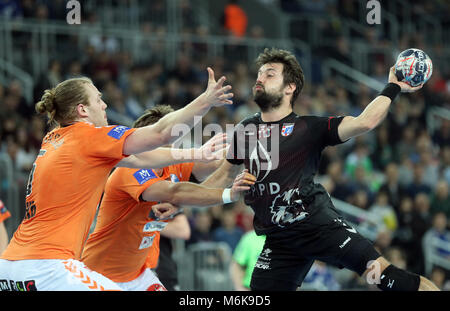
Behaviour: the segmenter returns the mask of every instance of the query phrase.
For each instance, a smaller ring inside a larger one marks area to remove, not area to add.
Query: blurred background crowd
[[[0,197],[13,216],[5,222],[10,237],[24,215],[24,192],[29,173],[48,127],[44,118],[35,114],[34,105],[45,90],[70,77],[89,76],[103,94],[110,124],[130,125],[146,109],[159,104],[167,104],[178,110],[205,90],[207,79],[206,67],[211,66],[218,77],[225,75],[235,94],[233,106],[210,110],[203,120],[203,126],[209,123],[234,124],[258,110],[252,99],[251,91],[256,75],[253,59],[266,47],[274,46],[293,50],[305,70],[306,84],[293,109],[300,115],[358,115],[375,96],[387,80],[388,71],[400,51],[412,47],[423,49],[433,60],[433,75],[420,92],[399,95],[384,122],[372,132],[324,151],[317,180],[325,186],[332,197],[363,211],[364,220],[353,212],[349,219],[363,228],[372,219],[381,219],[373,240],[379,251],[396,265],[427,276],[443,289],[450,289],[450,112],[450,6],[447,1],[386,1],[381,1],[381,24],[368,25],[366,1],[346,0],[264,0],[242,1],[161,0],[143,1],[124,0],[82,1],[81,6],[81,25],[68,25],[66,0],[0,0],[0,175]],[[191,226],[191,236],[178,251],[185,252],[193,245],[203,242],[225,242],[232,257],[243,236],[252,232],[252,213],[241,201],[231,206],[186,212]],[[318,290],[374,289],[352,274],[316,261],[302,288]],[[185,289],[204,289],[186,285]]]

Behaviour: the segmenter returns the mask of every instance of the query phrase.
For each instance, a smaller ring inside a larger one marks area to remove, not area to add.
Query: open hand
[[[230,145],[226,143],[227,137],[227,133],[219,133],[214,136],[199,148],[195,149],[195,153],[194,158],[199,160],[203,162],[208,162],[225,158],[227,150]]]
[[[208,74],[208,85],[206,90],[204,93],[206,102],[212,107],[217,107],[225,105],[231,105],[232,103],[233,93],[226,93],[232,88],[230,85],[224,86],[223,85],[227,77],[223,76],[216,82],[214,75],[214,71],[209,67],[207,68]]]

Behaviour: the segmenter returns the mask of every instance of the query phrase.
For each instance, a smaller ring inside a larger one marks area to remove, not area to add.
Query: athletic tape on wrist
[[[379,95],[388,96],[393,102],[396,97],[401,91],[401,89],[399,85],[395,83],[388,83],[385,87],[380,93]]]
[[[225,188],[222,194],[222,199],[224,204],[231,203],[233,202],[231,198],[231,189],[229,188]]]

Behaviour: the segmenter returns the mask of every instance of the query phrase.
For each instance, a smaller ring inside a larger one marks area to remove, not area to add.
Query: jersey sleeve
[[[344,142],[339,138],[338,133],[338,126],[342,121],[344,117],[342,116],[332,116],[328,117],[315,117],[312,121],[311,129],[311,133],[322,143],[322,147],[333,146]]]
[[[125,193],[133,198],[135,201],[140,202],[140,197],[144,190],[151,186],[153,184],[162,180],[153,170],[149,169],[139,169],[117,168],[111,177],[111,183],[109,186],[109,190],[113,189]]]
[[[0,199],[0,223],[7,219],[11,216],[10,212],[9,212],[3,202]]]
[[[118,125],[118,126],[97,127],[88,125],[80,128],[78,132],[78,138],[80,141],[81,148],[80,149],[86,156],[95,161],[95,159],[100,159],[103,161],[109,159],[114,165],[127,156],[123,154],[123,146],[127,137],[133,133],[136,129]]]

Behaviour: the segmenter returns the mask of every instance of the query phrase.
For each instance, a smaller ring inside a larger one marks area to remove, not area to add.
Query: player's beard
[[[267,93],[266,91],[262,90],[260,91],[256,91],[254,94],[254,100],[255,102],[261,110],[263,112],[267,112],[274,109],[278,108],[281,104],[283,96],[281,92],[279,93]]]

